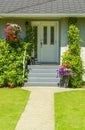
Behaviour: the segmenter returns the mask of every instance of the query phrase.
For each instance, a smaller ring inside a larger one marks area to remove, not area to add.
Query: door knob
[[[42,41],[40,43],[41,45],[41,49],[42,47]]]

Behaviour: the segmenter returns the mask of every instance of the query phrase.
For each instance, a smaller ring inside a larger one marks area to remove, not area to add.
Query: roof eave
[[[69,17],[85,17],[85,13],[78,13],[80,14],[76,13],[70,13],[66,14],[64,13],[52,14],[48,13],[44,14],[25,14],[21,13],[23,14],[0,14],[0,18],[7,18],[11,17],[22,18],[54,18],[58,17],[56,18]]]

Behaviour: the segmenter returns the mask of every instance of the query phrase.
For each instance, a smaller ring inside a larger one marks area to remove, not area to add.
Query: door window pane
[[[47,26],[44,26],[43,29],[43,44],[47,44]]]
[[[51,26],[50,31],[50,44],[54,45],[52,44],[54,44],[54,28],[55,27]]]

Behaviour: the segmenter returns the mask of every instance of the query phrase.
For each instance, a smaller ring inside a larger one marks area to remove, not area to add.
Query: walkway
[[[31,92],[30,98],[26,106],[25,110],[22,115],[19,121],[15,130],[54,130],[54,93],[57,92],[67,91],[71,89],[66,88],[52,87],[47,87],[43,86],[45,87],[24,87],[24,89],[32,91]]]

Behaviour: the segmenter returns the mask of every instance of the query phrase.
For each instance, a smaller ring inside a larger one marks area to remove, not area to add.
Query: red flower
[[[6,40],[7,42],[11,42],[11,44],[14,40],[14,42],[18,42],[19,40],[19,35],[21,31],[21,27],[17,24],[15,24],[7,23],[6,26],[5,30],[4,28],[4,33],[6,36]]]

